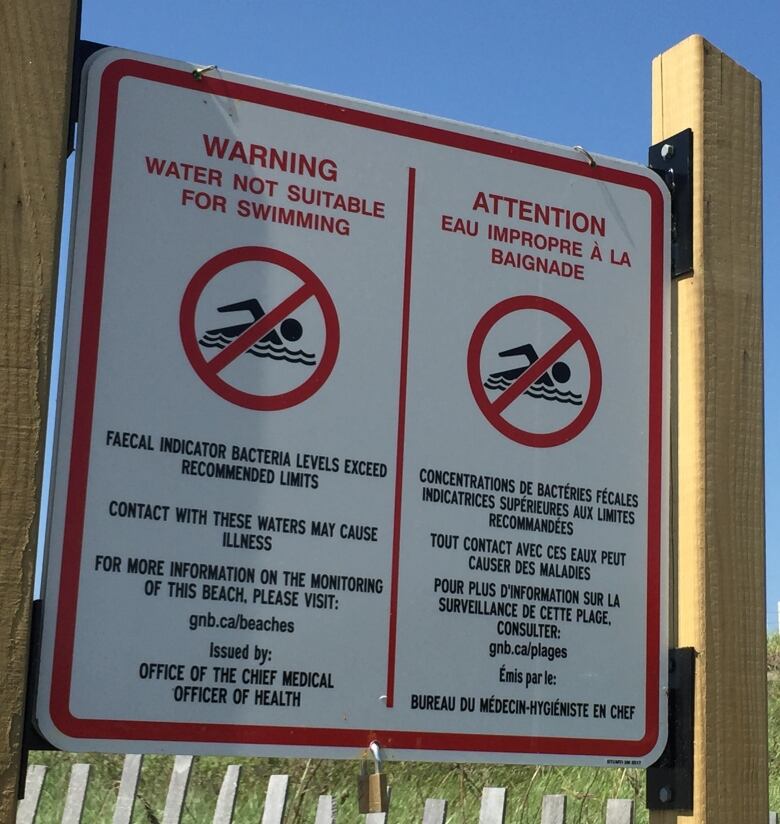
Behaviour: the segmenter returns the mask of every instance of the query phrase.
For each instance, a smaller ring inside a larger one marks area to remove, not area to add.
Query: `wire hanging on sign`
[[[596,167],[597,163],[591,154],[583,147],[579,145],[576,145],[571,148],[576,151],[583,153],[587,158],[588,162],[591,167]]]
[[[205,74],[218,68],[216,64],[214,64],[207,66],[193,69],[192,72],[193,77],[197,80],[202,80],[204,74]]]

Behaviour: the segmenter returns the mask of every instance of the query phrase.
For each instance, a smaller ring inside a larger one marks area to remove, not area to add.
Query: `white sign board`
[[[643,765],[656,759],[665,739],[668,332],[668,196],[654,174],[639,166],[491,131],[221,72],[194,78],[191,66],[107,49],[93,59],[87,73],[49,539],[38,721],[52,742],[67,750],[168,751],[354,757],[376,738],[392,758]]]

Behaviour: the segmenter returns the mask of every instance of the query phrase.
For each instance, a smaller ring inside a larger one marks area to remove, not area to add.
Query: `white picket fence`
[[[131,824],[142,763],[142,755],[126,755],[111,824]],[[177,756],[174,762],[161,824],[180,824],[193,762],[193,756]],[[81,824],[90,770],[89,764],[74,764],[72,768],[61,823],[66,824]],[[19,803],[16,824],[34,824],[47,770],[46,766],[34,765],[28,768],[24,800]],[[269,781],[260,824],[283,824],[287,797],[288,775],[273,775]],[[213,824],[231,824],[240,777],[240,766],[232,765],[227,768],[216,803],[212,820]],[[482,792],[479,824],[505,824],[506,788],[485,787]],[[540,824],[566,824],[566,795],[548,795],[543,798]],[[634,824],[634,804],[632,800],[612,799],[607,801],[605,812],[605,824]],[[422,812],[421,824],[445,824],[447,816],[447,800],[427,799]],[[320,795],[313,824],[336,824],[335,800],[329,795]],[[392,800],[389,814],[370,814],[363,817],[365,824],[387,824],[392,821]],[[776,813],[770,813],[769,824],[778,824]]]

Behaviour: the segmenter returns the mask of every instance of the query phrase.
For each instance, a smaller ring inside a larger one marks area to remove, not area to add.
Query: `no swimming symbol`
[[[185,290],[180,311],[180,334],[187,358],[202,381],[217,394],[234,404],[257,411],[271,411],[289,408],[307,400],[324,384],[333,369],[339,349],[339,324],[334,304],[324,285],[314,273],[298,259],[273,248],[249,246],[224,251],[207,261],[195,274]],[[214,325],[218,313],[243,322]],[[314,325],[320,328],[319,338],[313,342],[310,330]],[[309,319],[305,324],[299,317],[307,315]],[[238,293],[242,300],[229,299]],[[204,329],[202,318],[210,319]]]
[[[268,332],[263,331],[261,337],[247,349],[238,346],[236,356],[249,355],[259,358],[269,358],[290,363],[299,363],[309,366],[315,365],[317,360],[315,353],[291,348],[285,345],[299,340],[303,334],[303,325],[293,317],[287,317],[279,324],[278,329],[272,328]],[[217,312],[230,313],[247,313],[251,315],[252,321],[207,330],[199,339],[199,343],[202,347],[224,349],[230,347],[237,338],[256,324],[266,313],[258,299],[252,298],[217,307]]]
[[[553,447],[568,442],[580,434],[591,421],[600,400],[602,380],[600,360],[594,343],[586,328],[574,314],[554,301],[536,296],[519,296],[505,299],[488,310],[478,323],[472,335],[468,350],[467,367],[469,383],[477,405],[491,424],[502,434],[520,444],[535,447]],[[522,340],[518,345],[504,346],[502,342],[513,341]]]

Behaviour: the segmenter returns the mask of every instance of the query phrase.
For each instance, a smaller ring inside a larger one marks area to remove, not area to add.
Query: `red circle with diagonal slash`
[[[290,255],[269,247],[247,246],[227,250],[208,260],[195,274],[185,290],[179,316],[180,333],[185,352],[193,368],[206,385],[223,398],[245,408],[261,411],[275,411],[295,406],[312,396],[328,378],[335,364],[339,346],[339,325],[335,306],[323,283],[305,264]],[[254,323],[209,361],[205,358],[198,343],[195,318],[198,302],[206,286],[228,267],[245,262],[257,262],[277,265],[291,274],[302,283],[292,294]],[[325,344],[319,364],[303,383],[289,391],[273,395],[253,394],[237,388],[220,377],[219,373],[310,298],[316,299],[323,316],[325,327]]]
[[[566,443],[581,433],[591,420],[600,400],[602,381],[601,365],[595,344],[582,322],[570,311],[554,301],[538,296],[515,296],[500,302],[487,311],[477,324],[468,346],[467,367],[469,383],[478,406],[490,423],[505,436],[523,445],[535,447],[552,447]],[[492,402],[484,389],[480,365],[482,349],[487,336],[496,323],[511,313],[531,309],[546,312],[566,324],[567,332],[516,379],[513,384]],[[528,387],[551,367],[564,353],[577,344],[583,345],[590,371],[590,384],[586,401],[577,416],[563,428],[548,433],[540,433],[524,430],[509,422],[502,414]]]

